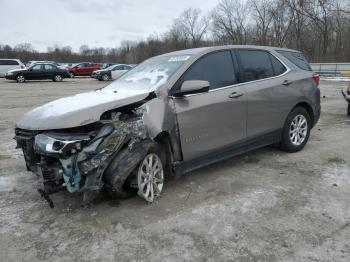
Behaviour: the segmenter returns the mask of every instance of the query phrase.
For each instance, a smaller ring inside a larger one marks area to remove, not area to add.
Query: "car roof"
[[[288,51],[299,52],[299,51],[291,49],[276,47],[268,46],[248,45],[223,45],[225,46],[220,46],[204,47],[188,49],[176,51],[168,53],[159,56],[178,55],[190,55],[190,56],[202,53],[203,52],[207,53],[207,52],[234,48],[245,49],[252,49],[269,50],[267,51],[276,50],[281,50]]]

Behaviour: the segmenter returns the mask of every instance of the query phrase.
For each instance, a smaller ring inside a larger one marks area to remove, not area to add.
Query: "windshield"
[[[150,91],[154,90],[158,87],[166,82],[178,69],[184,62],[191,57],[188,55],[174,56],[168,55],[170,56],[164,56],[152,58],[147,60],[129,71],[117,80],[112,83],[105,88],[108,89],[117,89],[121,88],[136,89],[141,89],[145,91]]]

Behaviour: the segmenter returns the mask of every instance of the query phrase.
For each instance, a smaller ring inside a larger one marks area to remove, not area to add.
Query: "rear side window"
[[[0,65],[19,65],[19,63],[15,60],[0,60]]]
[[[229,51],[221,51],[206,55],[198,60],[184,73],[182,81],[191,80],[204,80],[210,82],[210,89],[214,89],[218,88],[232,85],[236,83],[233,64],[231,55]]]
[[[312,70],[306,58],[299,52],[288,51],[282,50],[275,50],[289,60],[291,62],[303,70],[312,71]]]
[[[286,68],[277,58],[270,54],[269,55],[271,59],[271,62],[273,67],[274,73],[276,76],[279,75],[283,74],[287,69]]]
[[[255,50],[238,50],[237,52],[240,63],[240,70],[241,78],[242,82],[247,82],[267,78],[272,77],[275,75],[273,66],[272,65],[269,53],[265,51]]]
[[[55,68],[53,65],[45,64],[44,67],[45,70],[54,70]]]

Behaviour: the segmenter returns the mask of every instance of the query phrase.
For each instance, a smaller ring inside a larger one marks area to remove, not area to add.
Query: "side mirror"
[[[210,84],[208,81],[200,80],[187,80],[182,83],[180,90],[175,92],[173,95],[179,97],[190,94],[202,93],[210,91],[209,90]]]

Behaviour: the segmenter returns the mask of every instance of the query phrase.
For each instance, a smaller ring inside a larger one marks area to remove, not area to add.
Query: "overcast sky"
[[[92,47],[117,47],[124,40],[141,40],[152,34],[165,32],[171,26],[173,19],[179,16],[184,9],[191,7],[199,8],[205,13],[209,12],[218,2],[217,0],[113,0],[0,0],[0,44],[8,44],[12,46],[26,42],[31,43],[37,50],[46,51],[48,46],[58,45],[62,46],[71,45],[75,51],[84,43]]]

